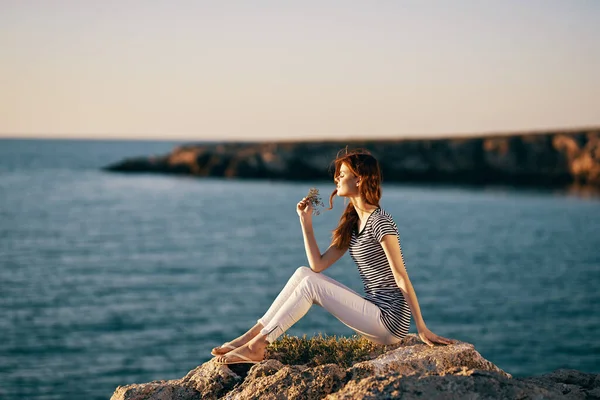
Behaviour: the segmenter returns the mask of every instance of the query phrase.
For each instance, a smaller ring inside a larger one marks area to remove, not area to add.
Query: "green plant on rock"
[[[304,364],[310,366],[314,366],[334,363],[346,368],[356,363],[374,358],[386,352],[388,347],[376,344],[363,337],[356,335],[350,337],[324,336],[321,334],[308,339],[305,335],[301,338],[284,334],[281,338],[270,345],[267,349],[267,358],[276,359],[284,364],[291,365]]]

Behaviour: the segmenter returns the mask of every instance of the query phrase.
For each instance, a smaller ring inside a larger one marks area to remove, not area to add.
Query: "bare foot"
[[[243,358],[235,356],[238,354],[250,360],[259,362],[263,360],[265,356],[265,350],[268,345],[266,339],[266,335],[258,335],[247,343],[241,346],[234,351],[228,354],[218,356],[214,359],[218,363],[227,363],[241,361],[248,361]]]
[[[263,324],[258,323],[244,334],[235,339],[220,346],[213,348],[211,352],[212,355],[217,356],[225,354],[244,345],[258,335],[263,327]]]

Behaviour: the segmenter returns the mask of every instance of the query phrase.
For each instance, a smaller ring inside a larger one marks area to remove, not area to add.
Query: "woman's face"
[[[354,175],[349,169],[344,162],[340,168],[339,174],[334,180],[337,186],[337,196],[356,196],[359,192],[357,184],[360,180],[360,178]]]

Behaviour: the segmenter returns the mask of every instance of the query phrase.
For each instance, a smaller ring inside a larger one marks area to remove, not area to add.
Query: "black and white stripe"
[[[398,229],[391,215],[379,208],[369,215],[365,227],[360,233],[355,229],[352,234],[349,248],[349,252],[357,266],[364,285],[365,294],[364,298],[378,306],[381,311],[381,318],[383,323],[393,335],[402,338],[407,335],[410,324],[411,312],[402,292],[396,283],[387,257],[380,243],[384,236],[389,234],[396,235],[400,244]]]

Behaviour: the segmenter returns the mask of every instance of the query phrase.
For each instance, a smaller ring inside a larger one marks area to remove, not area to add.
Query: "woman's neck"
[[[367,218],[372,212],[378,208],[379,207],[366,203],[362,198],[358,197],[354,198],[352,198],[352,203],[361,221]]]

